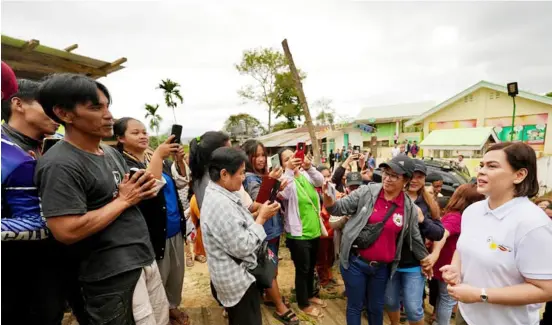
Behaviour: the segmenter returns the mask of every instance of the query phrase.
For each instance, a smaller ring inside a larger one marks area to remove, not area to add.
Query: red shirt
[[[396,198],[391,201],[387,201],[384,197],[384,192],[382,189],[375,203],[373,211],[368,221],[368,224],[374,224],[383,221],[384,217],[394,202],[397,206],[393,214],[387,221],[378,239],[369,247],[359,251],[360,256],[369,261],[374,261],[386,263],[391,263],[394,259],[396,252],[396,246],[397,238],[404,224],[404,194],[401,192]]]
[[[443,226],[450,234],[445,243],[440,253],[439,257],[434,266],[434,275],[437,279],[442,281],[442,275],[439,270],[442,266],[450,264],[452,260],[454,253],[456,249],[457,243],[461,230],[461,221],[462,215],[458,212],[448,212],[441,220]]]

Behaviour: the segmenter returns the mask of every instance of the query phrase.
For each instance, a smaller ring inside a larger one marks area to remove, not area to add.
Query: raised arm
[[[331,185],[325,184],[323,191],[323,197],[324,205],[330,214],[336,216],[352,216],[352,217],[356,214],[361,197],[365,195],[369,195],[369,188],[366,186],[364,186],[351,193],[351,194],[343,198],[334,201],[334,198],[330,197],[326,192],[326,187]]]

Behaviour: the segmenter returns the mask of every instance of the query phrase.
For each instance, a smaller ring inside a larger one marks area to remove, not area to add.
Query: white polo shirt
[[[552,280],[552,222],[542,210],[525,197],[514,199],[494,210],[489,209],[488,200],[474,203],[466,209],[462,216],[461,233],[457,246],[457,250],[460,255],[462,267],[462,282],[480,288],[500,288],[524,283],[524,278],[546,280]],[[505,306],[481,302],[470,304],[458,303],[462,315],[469,325],[537,325],[539,321],[539,311],[541,304],[518,306]]]

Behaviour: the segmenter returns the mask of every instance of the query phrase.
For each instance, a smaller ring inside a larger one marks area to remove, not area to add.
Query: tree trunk
[[[272,108],[269,104],[269,108],[268,123],[268,133],[272,132],[271,131],[271,120]]]
[[[304,93],[300,77],[298,74],[295,64],[286,39],[285,38],[282,42],[283,49],[289,65],[290,71],[292,75],[295,82],[295,87],[298,93],[300,102],[303,109],[304,114],[305,118],[305,123],[307,127],[311,140],[314,158],[314,164],[315,166],[320,164],[321,160],[319,145],[312,119],[309,109],[305,94]]]

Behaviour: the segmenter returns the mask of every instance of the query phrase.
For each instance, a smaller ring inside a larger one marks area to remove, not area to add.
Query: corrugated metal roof
[[[285,147],[289,146],[291,147],[295,146],[299,142],[304,142],[308,145],[311,144],[310,136],[305,127],[303,131],[298,131],[298,129],[303,129],[302,127],[297,129],[290,129],[278,131],[273,133],[262,136],[257,138],[257,140],[263,143],[265,147],[269,148],[272,147]],[[327,130],[326,131],[327,127],[317,127],[320,131],[316,133],[317,139],[322,139],[326,137],[331,131]]]

